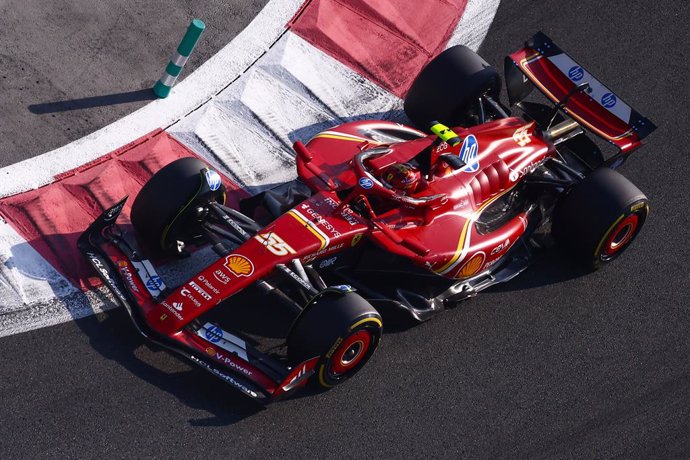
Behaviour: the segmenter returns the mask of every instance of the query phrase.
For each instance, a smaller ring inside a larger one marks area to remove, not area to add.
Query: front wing
[[[124,306],[138,331],[152,341],[187,358],[192,362],[224,381],[240,392],[264,404],[284,396],[305,385],[313,373],[320,358],[316,357],[291,368],[276,359],[261,352],[240,338],[209,322],[191,325],[174,333],[166,334],[152,328],[146,321],[146,313],[157,304],[159,299],[164,298],[167,288],[162,282],[149,261],[141,257],[136,243],[118,230],[115,222],[125,204],[126,198],[101,214],[80,237],[77,244],[79,249],[95,269],[99,277],[115,298],[118,303]]]

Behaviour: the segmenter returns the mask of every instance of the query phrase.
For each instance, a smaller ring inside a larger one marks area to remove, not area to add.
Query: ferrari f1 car
[[[512,279],[527,267],[536,249],[553,240],[567,250],[575,260],[594,270],[612,261],[630,246],[648,216],[646,195],[615,170],[655,127],[540,32],[504,60],[509,107],[500,102],[501,81],[496,70],[465,46],[450,47],[429,63],[415,80],[403,105],[415,128],[385,121],[352,121],[321,132],[306,144],[295,142],[297,180],[246,199],[234,208],[225,205],[225,193],[220,174],[199,159],[183,158],[165,166],[146,183],[134,201],[130,212],[134,232],[126,233],[116,222],[126,200],[105,211],[79,238],[79,247],[113,295],[124,305],[141,334],[179,353],[247,395],[264,402],[279,398],[310,382],[326,389],[351,377],[369,360],[381,339],[383,311],[405,312],[421,322],[493,285]],[[239,292],[251,290],[263,302],[287,307],[295,316],[281,352],[263,352],[229,321],[222,323],[212,314],[222,307],[230,318]],[[197,245],[211,245],[218,258],[179,286],[167,287],[146,255],[158,252],[181,256]],[[616,152],[606,155],[586,132],[608,141]],[[546,104],[525,100],[535,86],[545,95]]]

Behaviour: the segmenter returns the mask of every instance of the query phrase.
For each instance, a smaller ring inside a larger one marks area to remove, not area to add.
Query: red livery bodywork
[[[307,144],[294,143],[299,184],[310,193],[289,203],[287,210],[262,227],[247,215],[225,208],[213,199],[176,213],[190,213],[189,225],[202,226],[203,216],[217,210],[232,231],[217,232],[235,244],[226,248],[217,236],[207,236],[220,257],[176,288],[167,288],[139,250],[114,224],[124,204],[124,200],[104,212],[79,239],[79,246],[114,295],[128,310],[140,332],[183,355],[251,397],[267,402],[303,386],[321,361],[317,355],[290,367],[261,355],[238,336],[223,330],[206,318],[212,309],[252,285],[274,293],[281,290],[266,281],[285,275],[305,300],[327,290],[319,271],[354,253],[360,265],[390,258],[394,266],[374,272],[338,273],[338,281],[353,284],[357,276],[385,276],[387,269],[399,277],[421,276],[425,283],[442,288],[414,291],[396,278],[384,289],[368,288],[376,279],[356,285],[372,308],[386,303],[404,307],[419,321],[495,283],[509,280],[526,268],[535,229],[550,221],[555,204],[562,194],[596,168],[620,163],[607,164],[593,142],[580,138],[582,125],[616,145],[626,155],[655,127],[587,73],[541,33],[507,59],[522,73],[517,79],[509,76],[509,95],[521,100],[526,96],[524,84],[530,81],[572,118],[553,126],[557,110],[540,121],[538,115],[512,116],[486,94],[481,95],[495,115],[487,119],[483,105],[478,125],[449,129],[437,122],[435,135],[389,121],[355,121],[333,127],[314,136]],[[392,164],[410,164],[419,169],[421,181],[411,193],[396,191],[380,179]],[[635,236],[637,221],[622,220],[605,242],[607,249],[614,252]],[[364,358],[359,352],[370,343],[367,333],[351,335],[353,361],[343,359],[335,368],[342,370]],[[220,176],[204,168],[200,171],[201,190],[219,190]],[[381,326],[380,318],[368,317],[352,325],[351,331],[364,321]],[[645,206],[641,201],[629,211],[634,212]],[[213,189],[208,177],[218,178]],[[578,83],[587,76],[587,86]],[[362,253],[375,254],[367,260]],[[580,157],[574,150],[586,151]],[[295,310],[303,308],[292,301]],[[563,157],[574,158],[570,164]]]

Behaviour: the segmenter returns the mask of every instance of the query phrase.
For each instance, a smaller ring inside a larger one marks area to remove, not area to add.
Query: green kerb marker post
[[[190,24],[182,40],[177,49],[177,51],[170,60],[161,79],[153,86],[153,92],[160,98],[164,98],[168,96],[176,80],[180,74],[191,53],[198,41],[201,34],[205,28],[204,22],[199,19],[194,19]]]

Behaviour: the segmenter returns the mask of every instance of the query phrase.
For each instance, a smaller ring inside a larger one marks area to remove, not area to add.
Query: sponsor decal
[[[374,184],[372,180],[368,178],[364,177],[358,180],[358,183],[360,187],[366,190],[373,188]]]
[[[528,165],[518,170],[511,170],[509,177],[510,182],[516,182],[523,177],[528,174],[536,170],[545,160],[540,160],[540,161]]]
[[[226,273],[219,269],[216,269],[213,274],[214,278],[215,278],[220,282],[223,284],[227,284],[230,280],[230,276],[226,274]]]
[[[510,244],[510,240],[506,239],[503,243],[500,244],[492,250],[490,254],[494,255],[506,249],[507,249]]]
[[[187,287],[183,287],[180,292],[180,295],[190,300],[196,307],[200,307],[201,303],[195,298],[191,292]]]
[[[205,276],[201,275],[196,278],[208,289],[215,294],[220,294],[220,292]]]
[[[498,258],[497,259],[490,261],[485,264],[484,269],[486,270],[493,266],[494,265],[500,260],[502,259]]]
[[[126,299],[123,293],[119,290],[114,281],[111,277],[108,270],[102,262],[99,256],[95,253],[87,252],[86,254],[96,269],[101,275],[103,279],[116,296],[122,299]]]
[[[341,249],[344,247],[345,243],[340,243],[340,244],[332,246],[326,248],[309,255],[304,258],[304,262],[310,262],[322,255],[336,251]]]
[[[151,295],[155,297],[162,293],[162,291],[166,289],[166,287],[162,280],[157,274],[151,263],[147,260],[143,260],[141,261],[131,261],[131,263],[135,268],[140,278]]]
[[[486,255],[482,252],[478,252],[469,259],[463,266],[460,270],[457,277],[460,278],[465,278],[473,275],[477,273],[481,267],[483,263]]]
[[[216,172],[212,170],[207,170],[205,173],[205,177],[211,191],[216,191],[221,187],[222,181],[220,175]]]
[[[135,281],[126,261],[123,260],[118,262],[119,269],[122,276],[125,280],[132,291],[139,294],[140,291],[135,282]]]
[[[440,153],[448,149],[449,148],[449,144],[447,142],[443,141],[436,147],[435,151],[436,153]]]
[[[519,146],[523,147],[531,142],[531,133],[529,132],[535,122],[532,122],[516,130],[513,135],[513,139]]]
[[[284,256],[290,254],[296,254],[296,251],[278,235],[272,232],[271,233],[256,235],[254,238],[267,248],[272,254],[279,256]],[[248,261],[244,256],[237,256],[243,258]],[[253,273],[253,264],[251,270]]]
[[[208,370],[230,384],[252,397],[257,398],[259,395],[255,392],[251,390],[230,376],[209,365],[195,356],[191,354],[190,358],[192,361]]]
[[[254,271],[254,266],[251,260],[246,257],[242,255],[236,254],[232,254],[226,257],[224,266],[236,277],[248,277],[252,275]]]
[[[207,347],[205,351],[207,351],[205,352],[211,356],[215,355],[216,351],[215,349],[211,347]]]
[[[215,357],[218,361],[225,365],[245,374],[245,375],[249,376],[253,375],[251,371],[239,365],[227,356],[221,353],[216,352]]]
[[[478,153],[478,143],[474,135],[469,135],[464,140],[459,155],[461,159],[467,165],[460,171],[467,172],[476,172],[479,168]]]
[[[106,211],[103,215],[103,218],[105,222],[109,222],[115,220],[123,209],[125,202],[123,202]]]
[[[572,67],[571,67],[568,72],[568,76],[571,81],[575,82],[579,82],[584,76],[584,71],[582,67],[577,65]]]
[[[211,300],[212,296],[198,285],[195,281],[191,281],[187,284],[194,290],[203,298],[206,300]]]
[[[161,278],[157,275],[152,275],[146,282],[146,287],[150,290],[155,290],[160,291],[163,285]]]
[[[340,214],[343,218],[350,226],[354,226],[358,224],[359,222],[357,218],[353,215],[351,210],[348,208],[346,208],[342,210]]]
[[[354,289],[349,285],[344,284],[342,285],[336,285],[331,287],[334,289],[336,289],[342,292],[347,293],[354,292]]]
[[[612,108],[616,105],[617,101],[617,100],[616,96],[612,93],[608,92],[603,95],[601,99],[601,103],[604,107],[608,109]]]
[[[326,197],[324,200],[324,203],[329,205],[331,208],[336,209],[339,205],[339,203],[337,201],[330,197]]]
[[[216,343],[220,341],[223,337],[223,331],[220,327],[216,326],[212,326],[208,328],[207,328],[205,332],[205,335],[206,339],[213,343]]]
[[[353,247],[357,245],[360,242],[363,237],[363,233],[359,233],[354,236],[351,242],[351,246]]]
[[[337,259],[337,257],[331,257],[333,258],[326,259],[322,261],[319,265],[319,268],[326,268],[333,265]]]
[[[342,207],[344,208],[340,211],[340,215],[350,226],[354,226],[360,223],[359,219],[354,214],[352,210],[348,207]],[[337,207],[341,205],[331,197],[325,197],[324,203],[329,205],[334,209],[339,208]]]
[[[312,208],[307,204],[302,204],[301,208],[305,210],[307,214],[314,218],[318,225],[322,226],[324,228],[335,237],[340,237],[341,233],[337,230],[335,228],[332,223],[325,219],[322,215]]]
[[[169,304],[166,302],[161,302],[161,306],[162,305],[168,310],[179,320],[183,320],[183,316],[179,313],[178,309],[181,310],[183,305],[179,303],[175,303],[174,306]]]

